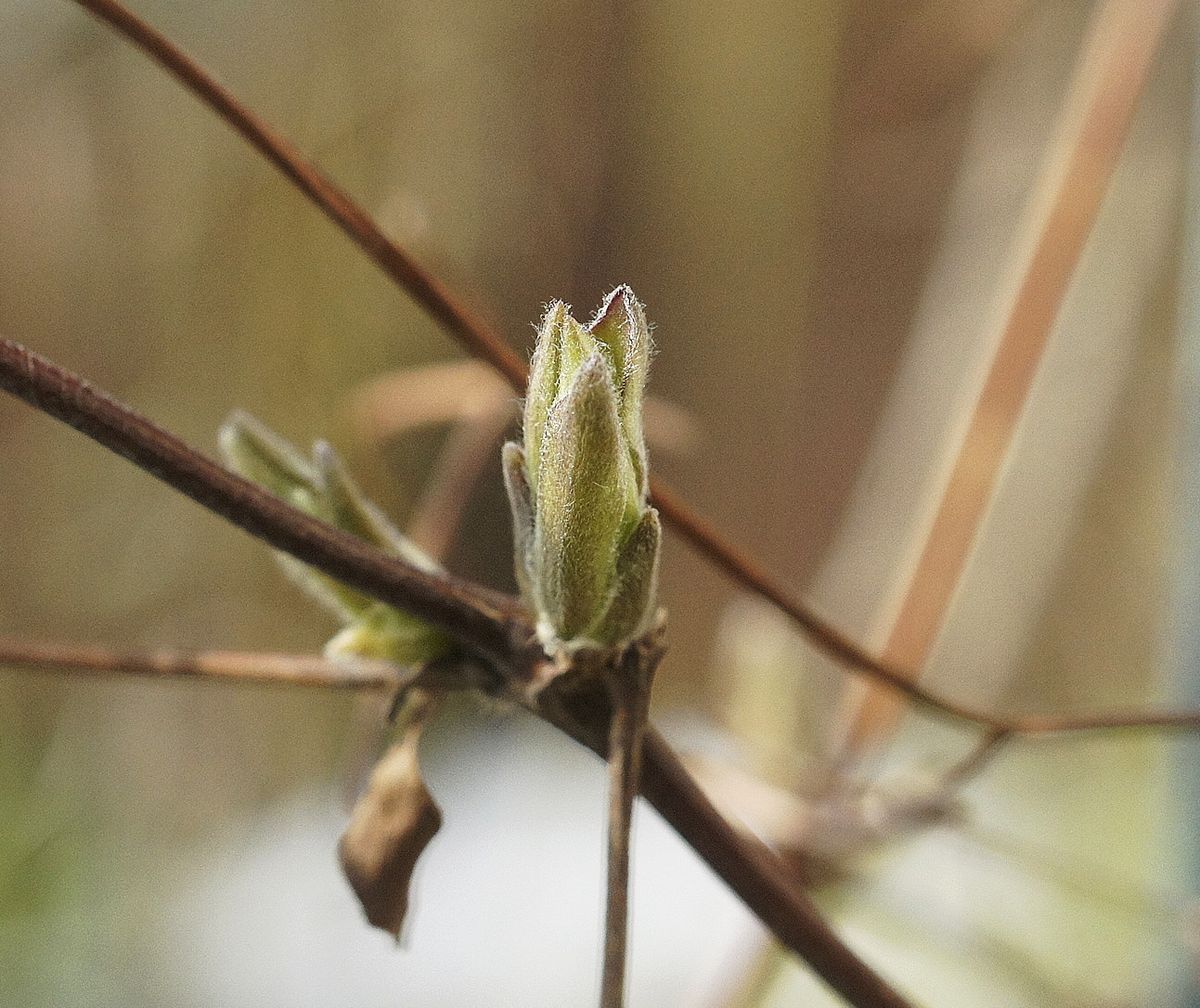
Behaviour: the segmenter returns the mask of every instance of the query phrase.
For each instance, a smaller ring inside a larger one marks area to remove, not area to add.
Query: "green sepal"
[[[534,512],[531,492],[527,476],[525,454],[520,445],[509,441],[502,448],[502,471],[512,517],[515,576],[522,598],[532,603],[532,560],[531,553],[534,535]]]
[[[612,584],[616,546],[632,493],[632,474],[621,439],[615,389],[605,355],[597,350],[582,363],[568,389],[555,404],[547,420],[538,488],[535,498],[535,532],[534,555],[538,573],[534,586],[537,606],[561,640],[568,640],[583,633],[598,618]]]
[[[248,480],[259,484],[276,496],[311,515],[319,510],[317,487],[318,477],[315,467],[292,445],[254,417],[242,411],[235,411],[220,428],[218,437],[221,449],[230,467]]]
[[[651,342],[649,327],[641,304],[628,286],[622,285],[610,294],[589,326],[590,333],[607,350],[614,369],[619,400],[619,413],[640,490],[645,495],[647,488],[648,472],[643,422],[643,400],[648,372]]]
[[[549,412],[558,395],[563,323],[569,316],[567,306],[559,300],[550,305],[540,325],[532,361],[524,408],[523,425],[524,444],[527,458],[527,476],[530,488],[536,488],[543,435]]]
[[[608,645],[625,643],[639,636],[649,628],[655,616],[661,532],[658,512],[652,508],[647,510],[619,551],[616,563],[616,581],[606,612],[586,636],[598,643]]]
[[[448,636],[415,617],[381,603],[374,604],[327,642],[324,652],[327,657],[351,656],[389,661],[399,665],[412,665],[429,661],[442,656],[451,650],[453,643]]]

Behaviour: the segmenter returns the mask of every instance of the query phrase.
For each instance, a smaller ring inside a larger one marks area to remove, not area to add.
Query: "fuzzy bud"
[[[315,443],[311,460],[251,415],[236,412],[221,427],[218,440],[229,467],[294,506],[399,557],[424,571],[437,571],[437,565],[395,527],[353,482],[333,448],[323,441]],[[416,617],[383,604],[282,553],[276,553],[279,563],[295,582],[337,617],[344,628],[325,645],[328,657],[363,657],[391,661],[402,666],[422,663],[444,655],[452,646],[448,636]]]
[[[624,645],[646,630],[654,615],[660,532],[657,514],[647,503],[647,462],[642,419],[642,403],[649,361],[650,337],[643,309],[627,286],[613,291],[589,326],[581,325],[560,301],[550,305],[539,328],[524,413],[524,445],[506,444],[503,454],[505,482],[513,512],[516,574],[522,593],[537,615],[539,636],[547,649]]]

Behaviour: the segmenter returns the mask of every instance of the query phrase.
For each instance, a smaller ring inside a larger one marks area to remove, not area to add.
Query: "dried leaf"
[[[421,723],[412,723],[399,743],[390,747],[373,771],[366,791],[358,801],[339,844],[339,862],[371,924],[399,938],[408,907],[410,882],[417,860],[441,826],[442,814],[426,788],[417,759]]]

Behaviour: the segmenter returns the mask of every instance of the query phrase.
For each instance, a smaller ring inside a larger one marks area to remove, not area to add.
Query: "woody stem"
[[[652,665],[636,648],[630,650],[618,664],[610,681],[612,715],[609,731],[609,774],[607,844],[607,884],[603,968],[599,1008],[622,1008],[624,1001],[628,938],[630,855],[633,803],[640,786],[642,745],[648,713]]]

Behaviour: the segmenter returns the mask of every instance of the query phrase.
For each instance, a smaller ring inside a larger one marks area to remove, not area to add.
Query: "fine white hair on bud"
[[[360,490],[331,446],[321,440],[314,445],[311,459],[254,417],[239,411],[230,416],[218,433],[221,451],[231,469],[296,507],[401,558],[420,569],[433,572],[439,569],[436,563],[401,533]],[[343,627],[326,645],[325,652],[331,658],[366,657],[408,666],[423,663],[448,653],[452,644],[445,634],[412,615],[379,602],[278,551],[276,557],[287,574],[308,594],[331,610]]]
[[[504,475],[513,515],[516,578],[522,594],[536,614],[540,636],[547,651],[625,645],[644,632],[654,618],[660,531],[657,513],[648,505],[648,473],[642,414],[650,351],[650,333],[642,306],[627,285],[612,291],[587,327],[576,320],[563,302],[552,302],[539,325],[524,410],[523,445],[508,443],[503,450]]]

